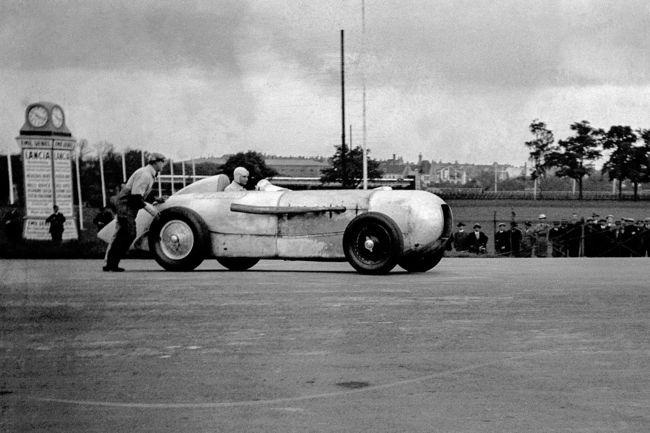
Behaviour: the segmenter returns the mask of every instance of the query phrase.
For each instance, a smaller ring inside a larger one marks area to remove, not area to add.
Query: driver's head
[[[245,187],[248,182],[249,175],[249,171],[246,169],[242,167],[238,167],[234,170],[233,175],[234,181],[239,184]]]

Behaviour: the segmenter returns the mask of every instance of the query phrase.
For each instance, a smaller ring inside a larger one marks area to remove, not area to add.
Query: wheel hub
[[[370,238],[366,238],[365,242],[364,243],[364,249],[365,247],[368,251],[372,252],[375,244],[374,240]]]
[[[162,252],[169,258],[175,260],[180,260],[188,256],[192,250],[195,240],[193,232],[190,226],[182,220],[171,220],[164,225],[160,232],[160,244]]]

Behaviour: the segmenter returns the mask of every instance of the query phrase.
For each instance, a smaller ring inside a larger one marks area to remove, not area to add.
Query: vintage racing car
[[[137,236],[131,248],[151,251],[156,261],[167,271],[193,271],[205,258],[214,258],[229,270],[247,270],[261,259],[348,261],[358,272],[368,274],[389,273],[397,264],[409,272],[424,272],[434,267],[444,255],[446,243],[452,233],[452,213],[448,205],[439,197],[429,192],[383,188],[368,190],[316,190],[294,191],[277,188],[271,190],[231,192],[217,191],[218,175],[193,183],[169,197],[165,203],[149,210],[155,217],[141,209],[137,217]],[[109,243],[115,228],[115,220],[98,233],[100,238]]]

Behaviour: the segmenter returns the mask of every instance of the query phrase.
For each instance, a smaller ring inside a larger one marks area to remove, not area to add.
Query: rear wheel
[[[232,271],[243,271],[247,270],[252,267],[259,262],[259,258],[239,257],[218,257],[217,260],[221,265]]]
[[[426,272],[436,266],[441,260],[444,255],[444,247],[443,249],[427,254],[417,257],[411,260],[405,258],[400,261],[399,265],[408,272]]]
[[[366,274],[384,274],[390,272],[398,262],[401,257],[403,249],[403,237],[396,223],[386,215],[375,212],[367,212],[356,217],[351,221],[344,232],[343,245],[345,256],[349,262],[358,272]]]
[[[157,263],[167,270],[172,271],[189,271],[195,269],[203,260],[206,254],[209,237],[208,231],[203,221],[194,211],[179,206],[162,211],[159,217],[152,222],[149,232],[149,246]]]

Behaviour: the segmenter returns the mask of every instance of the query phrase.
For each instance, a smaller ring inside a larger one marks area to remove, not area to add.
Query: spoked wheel
[[[344,233],[343,240],[344,253],[349,262],[358,272],[366,274],[384,274],[390,272],[398,262],[402,255],[403,247],[403,237],[396,223],[390,218],[385,215],[374,212],[369,212],[357,216],[350,222]]]
[[[232,271],[243,271],[247,270],[259,262],[259,258],[239,257],[218,257],[217,260],[221,265]]]
[[[154,255],[155,259],[164,269],[172,271],[187,271],[195,269],[203,260],[207,249],[208,233],[204,223],[196,213],[188,209],[178,207],[164,210],[159,217],[154,220],[149,230],[149,246]]]
[[[405,257],[399,263],[400,266],[408,272],[426,272],[436,266],[441,260],[444,255],[444,247],[439,250],[434,252],[410,259]]]

